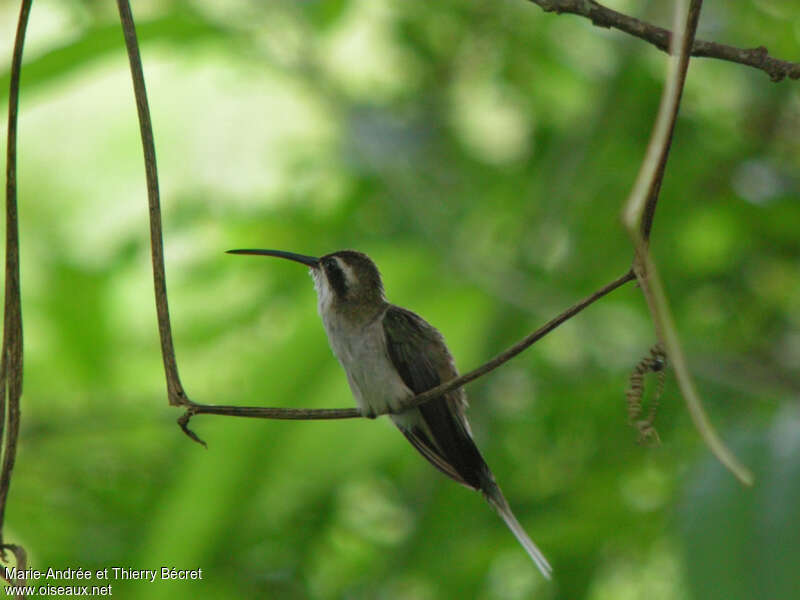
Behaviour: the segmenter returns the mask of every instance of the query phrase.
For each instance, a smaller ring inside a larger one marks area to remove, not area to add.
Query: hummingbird
[[[227,253],[277,257],[297,262],[309,267],[318,299],[318,308],[332,351],[342,366],[360,411],[366,417],[371,418],[388,413],[391,420],[420,454],[444,474],[468,488],[480,492],[503,520],[544,576],[549,579],[553,568],[516,519],[473,439],[465,413],[467,403],[465,390],[458,388],[418,406],[401,411],[403,402],[458,376],[454,360],[440,332],[417,314],[387,301],[380,273],[376,265],[366,254],[353,250],[343,250],[316,257],[278,250],[256,249],[236,249]]]

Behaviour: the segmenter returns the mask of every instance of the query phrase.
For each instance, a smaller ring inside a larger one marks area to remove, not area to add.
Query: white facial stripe
[[[334,259],[344,274],[345,280],[346,285],[348,289],[354,288],[357,282],[356,277],[353,271],[350,266],[343,261],[338,257],[334,257]]]

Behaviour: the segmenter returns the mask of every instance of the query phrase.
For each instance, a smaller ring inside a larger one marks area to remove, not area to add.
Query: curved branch
[[[141,62],[133,21],[128,0],[117,0],[131,67],[145,158],[150,212],[152,254],[156,300],[161,344],[170,404],[187,406],[187,411],[179,418],[178,423],[186,434],[199,443],[204,443],[187,427],[191,419],[196,414],[212,414],[243,417],[300,420],[356,418],[362,416],[357,409],[309,409],[246,407],[222,405],[203,405],[192,402],[183,391],[178,375],[169,319],[165,279],[161,220],[154,146]],[[640,249],[646,254],[646,243],[652,221],[668,151],[688,59],[687,47],[683,50],[678,77],[672,80],[675,104],[668,122],[664,120],[666,104],[662,104],[661,121],[670,125],[660,125],[667,136],[661,138],[663,145],[659,148],[651,143],[644,165],[649,169],[654,167],[652,179],[640,175],[637,185],[642,184],[646,193],[631,195],[626,222],[631,222],[630,214],[636,215],[637,230],[631,234],[638,238],[636,259],[632,269],[585,299],[565,311],[506,351],[474,370],[426,392],[409,399],[400,410],[405,410],[431,400],[484,375],[519,354],[542,337],[598,299],[629,281],[638,278],[644,287],[648,285],[646,274],[646,260],[641,260]],[[602,15],[624,16],[607,9],[590,0],[578,3],[536,2],[547,10],[568,11],[569,6],[580,7],[598,24],[605,24],[599,16],[591,16],[592,11],[600,10]],[[701,0],[693,0],[694,22],[688,39],[693,40]],[[658,29],[625,16],[648,31]],[[640,221],[643,210],[647,210],[647,216]],[[660,324],[654,313],[657,331]],[[644,292],[650,298],[649,288]]]
[[[670,31],[608,8],[592,0],[529,0],[547,12],[574,14],[590,19],[594,25],[605,28],[613,28],[648,42],[663,51],[669,52],[672,35]],[[766,47],[762,46],[755,48],[745,49],[718,43],[694,39],[691,49],[691,56],[714,58],[749,66],[763,71],[769,75],[772,81],[778,82],[787,77],[795,80],[800,78],[800,63],[782,60],[770,56]]]
[[[135,26],[128,0],[117,0],[118,8],[130,65],[140,127],[145,164],[148,198],[152,262],[159,334],[166,377],[169,403],[173,405],[185,405],[189,403],[179,378],[172,336],[167,297],[159,189],[153,134],[141,59],[136,35]]]
[[[199,404],[190,400],[183,390],[178,374],[171,331],[167,300],[159,195],[154,143],[141,61],[133,18],[128,0],[117,0],[122,25],[131,68],[145,159],[150,217],[152,260],[159,330],[170,405],[186,406],[186,411],[178,420],[178,424],[187,436],[201,444],[206,445],[188,426],[192,417],[199,414],[211,414],[242,417],[293,420],[320,420],[358,418],[364,416],[356,408],[338,409],[302,409],[275,407],[255,407]],[[472,371],[408,400],[401,410],[419,405],[485,375],[529,347],[539,339],[601,297],[635,278],[635,274],[631,270],[593,294],[569,308],[515,345],[483,365]]]
[[[671,62],[672,70],[668,75],[660,107],[652,135],[653,142],[648,145],[647,151],[626,211],[624,219],[627,227],[639,226],[639,242],[645,248],[637,250],[640,254],[648,245],[653,222],[676,124],[690,59],[689,49],[692,45],[699,20],[703,0],[694,0],[687,13],[687,30],[672,42],[679,46],[676,59]]]
[[[609,293],[636,278],[635,273],[631,270],[624,274],[564,311],[508,349],[484,364],[471,371],[408,399],[395,412],[401,412],[429,401],[479,378],[497,368],[529,347],[588,306]],[[206,405],[191,403],[178,422],[184,432],[197,442],[205,444],[187,426],[193,415],[210,414],[255,418],[293,420],[324,420],[357,418],[365,416],[356,408],[336,409],[302,409],[275,407],[250,407],[219,405]]]
[[[22,392],[23,370],[23,340],[20,287],[19,252],[19,234],[17,204],[16,171],[17,158],[16,146],[17,136],[20,80],[24,42],[32,0],[23,0],[21,5],[12,60],[9,95],[6,177],[6,253],[4,319],[2,354],[0,369],[0,435],[3,439],[3,452],[2,473],[0,477],[0,557],[5,558],[5,550],[10,549],[16,554],[18,564],[22,562],[24,570],[25,554],[20,546],[4,544],[3,529],[6,505],[16,453],[20,422],[20,399]],[[6,393],[8,402],[6,407]],[[7,424],[7,431],[3,426]]]
[[[672,365],[689,413],[702,439],[721,463],[746,485],[753,485],[753,474],[741,464],[716,433],[707,416],[693,383],[680,343],[663,286],[650,253],[647,236],[651,224],[676,119],[689,62],[689,52],[696,31],[703,0],[692,0],[688,11],[678,1],[676,13],[676,31],[681,26],[677,16],[685,12],[685,29],[674,41],[678,55],[672,60],[655,125],[636,181],[625,207],[623,220],[634,245],[634,269],[649,308],[658,339],[663,345]]]

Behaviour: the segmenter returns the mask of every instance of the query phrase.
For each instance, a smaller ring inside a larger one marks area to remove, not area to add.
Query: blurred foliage
[[[618,290],[494,373],[469,386],[475,435],[517,515],[554,565],[555,581],[545,584],[501,522],[478,496],[444,479],[385,420],[317,423],[263,422],[203,417],[193,422],[208,452],[183,437],[166,402],[152,294],[143,168],[126,58],[113,2],[37,0],[32,15],[21,103],[19,174],[26,371],[22,436],[8,512],[7,539],[24,544],[35,567],[203,568],[202,582],[111,582],[117,598],[581,599],[796,598],[799,547],[800,393],[800,90],[796,81],[772,84],[762,72],[712,60],[693,60],[652,239],[694,374],[714,423],[756,473],[755,488],[741,489],[700,444],[670,377],[656,422],[662,446],[640,448],[626,422],[625,392],[629,372],[655,342],[646,307],[634,285]],[[353,246],[370,254],[382,268],[390,300],[419,312],[443,331],[462,371],[477,366],[576,300],[627,270],[632,253],[617,216],[635,176],[659,101],[666,56],[641,42],[574,17],[545,14],[525,0],[323,0],[151,1],[134,2],[153,116],[163,197],[168,282],[180,370],[189,394],[198,402],[324,407],[353,405],[344,375],[328,349],[309,279],[297,265],[222,254],[231,247],[274,247],[312,254]],[[707,1],[698,36],[743,47],[765,44],[776,57],[799,59],[795,0]],[[668,25],[668,3],[617,1],[608,5]],[[0,46],[9,57],[18,3],[2,0]]]

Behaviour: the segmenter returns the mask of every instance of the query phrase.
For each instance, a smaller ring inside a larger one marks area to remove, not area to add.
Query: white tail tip
[[[551,580],[552,568],[548,561],[540,550],[527,534],[513,514],[508,504],[499,489],[496,487],[490,494],[485,494],[487,499],[504,521],[516,538],[524,548],[543,575],[546,579]]]

